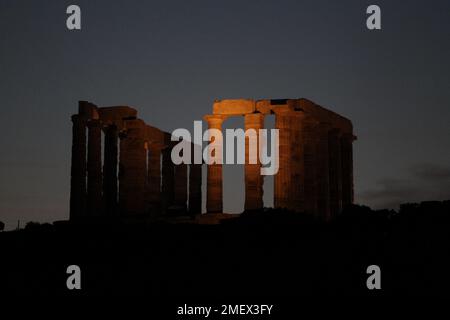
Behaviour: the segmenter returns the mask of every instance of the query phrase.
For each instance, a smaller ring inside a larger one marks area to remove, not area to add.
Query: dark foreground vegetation
[[[245,213],[238,219],[228,220],[219,225],[173,224],[165,223],[142,224],[134,223],[107,223],[72,224],[63,222],[43,225],[30,224],[23,230],[0,233],[0,292],[4,294],[128,294],[139,294],[165,296],[265,296],[345,294],[372,295],[448,295],[450,284],[450,201],[403,205],[400,211],[374,211],[366,207],[352,205],[331,223],[321,223],[306,215],[273,210],[254,213]],[[82,291],[69,291],[66,286],[66,267],[74,264],[80,266],[82,275]],[[366,268],[374,264],[381,267],[381,290],[368,290]]]

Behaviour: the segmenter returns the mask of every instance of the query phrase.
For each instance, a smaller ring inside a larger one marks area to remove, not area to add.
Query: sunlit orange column
[[[207,168],[207,202],[206,200],[207,213],[223,213],[223,192],[222,169],[222,153],[220,154],[215,154],[215,157],[219,163],[209,164]],[[207,121],[209,129],[213,129],[222,130],[222,124],[225,119],[224,115],[207,115],[203,118]],[[217,147],[221,150],[223,150],[223,145],[222,140]]]
[[[290,115],[291,111],[285,107],[274,108],[275,116],[275,128],[279,130],[278,160],[279,166],[278,172],[275,176],[274,185],[274,208],[288,208],[291,206],[290,202],[291,176],[291,168],[290,164],[291,160],[291,146],[293,142],[291,134],[291,120]]]
[[[249,145],[250,140],[247,135],[245,139],[245,207],[244,205],[245,210],[255,210],[263,208],[263,177],[260,172],[261,166],[259,155],[259,142],[260,138],[259,133],[259,129],[264,129],[264,115],[260,113],[245,114],[245,132],[249,129],[254,129],[256,133],[255,149],[251,152],[255,152],[255,154],[249,155],[250,150]],[[253,164],[250,162],[250,155],[252,158],[252,162],[257,162]]]

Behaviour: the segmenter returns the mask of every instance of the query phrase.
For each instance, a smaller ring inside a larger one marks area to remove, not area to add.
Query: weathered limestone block
[[[260,113],[245,114],[245,130],[252,129],[256,130],[256,154],[253,156],[256,156],[256,164],[251,164],[249,157],[249,137],[246,137],[245,142],[245,210],[254,210],[263,208],[263,177],[260,172],[261,166],[260,160],[258,155],[259,151],[259,129],[264,129],[264,115]]]
[[[227,99],[225,100],[218,100],[214,102],[213,107],[213,114],[228,115],[240,115],[254,113],[256,104],[254,100],[246,99]]]
[[[71,170],[71,180],[70,203],[70,220],[75,220],[86,215],[86,172],[87,168],[86,157],[86,121],[81,115],[73,115],[72,118],[73,127],[72,132],[72,147]]]

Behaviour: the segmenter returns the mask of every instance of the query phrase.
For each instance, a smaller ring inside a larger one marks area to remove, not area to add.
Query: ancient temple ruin
[[[171,134],[148,125],[137,117],[137,111],[129,106],[101,107],[81,100],[78,113],[72,116],[73,128],[70,207],[70,219],[97,217],[151,218],[163,216],[172,210],[192,215],[200,214],[202,205],[201,193],[202,173],[202,164],[186,164],[174,165],[171,160],[171,150],[176,142],[171,141]],[[214,102],[213,113],[204,117],[209,127],[222,130],[223,121],[232,116],[244,116],[245,129],[264,129],[264,116],[275,114],[275,128],[279,130],[279,169],[274,181],[274,207],[309,213],[326,220],[340,212],[344,206],[353,203],[353,157],[352,144],[355,139],[351,121],[306,99],[249,100],[240,99],[236,100],[219,100]],[[260,173],[261,163],[251,164],[245,163],[245,210],[263,209],[263,177]],[[223,213],[222,164],[207,165],[207,186],[206,213]]]

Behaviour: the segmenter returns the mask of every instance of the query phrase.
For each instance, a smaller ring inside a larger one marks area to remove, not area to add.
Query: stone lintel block
[[[102,107],[98,109],[99,115],[100,115],[100,119],[104,122],[113,122],[120,121],[124,119],[130,119],[137,118],[137,110],[131,107],[125,106],[115,106],[113,107]]]
[[[213,114],[234,115],[239,115],[251,113],[255,112],[256,108],[256,103],[254,100],[246,99],[228,99],[224,100],[216,100],[213,105]]]

